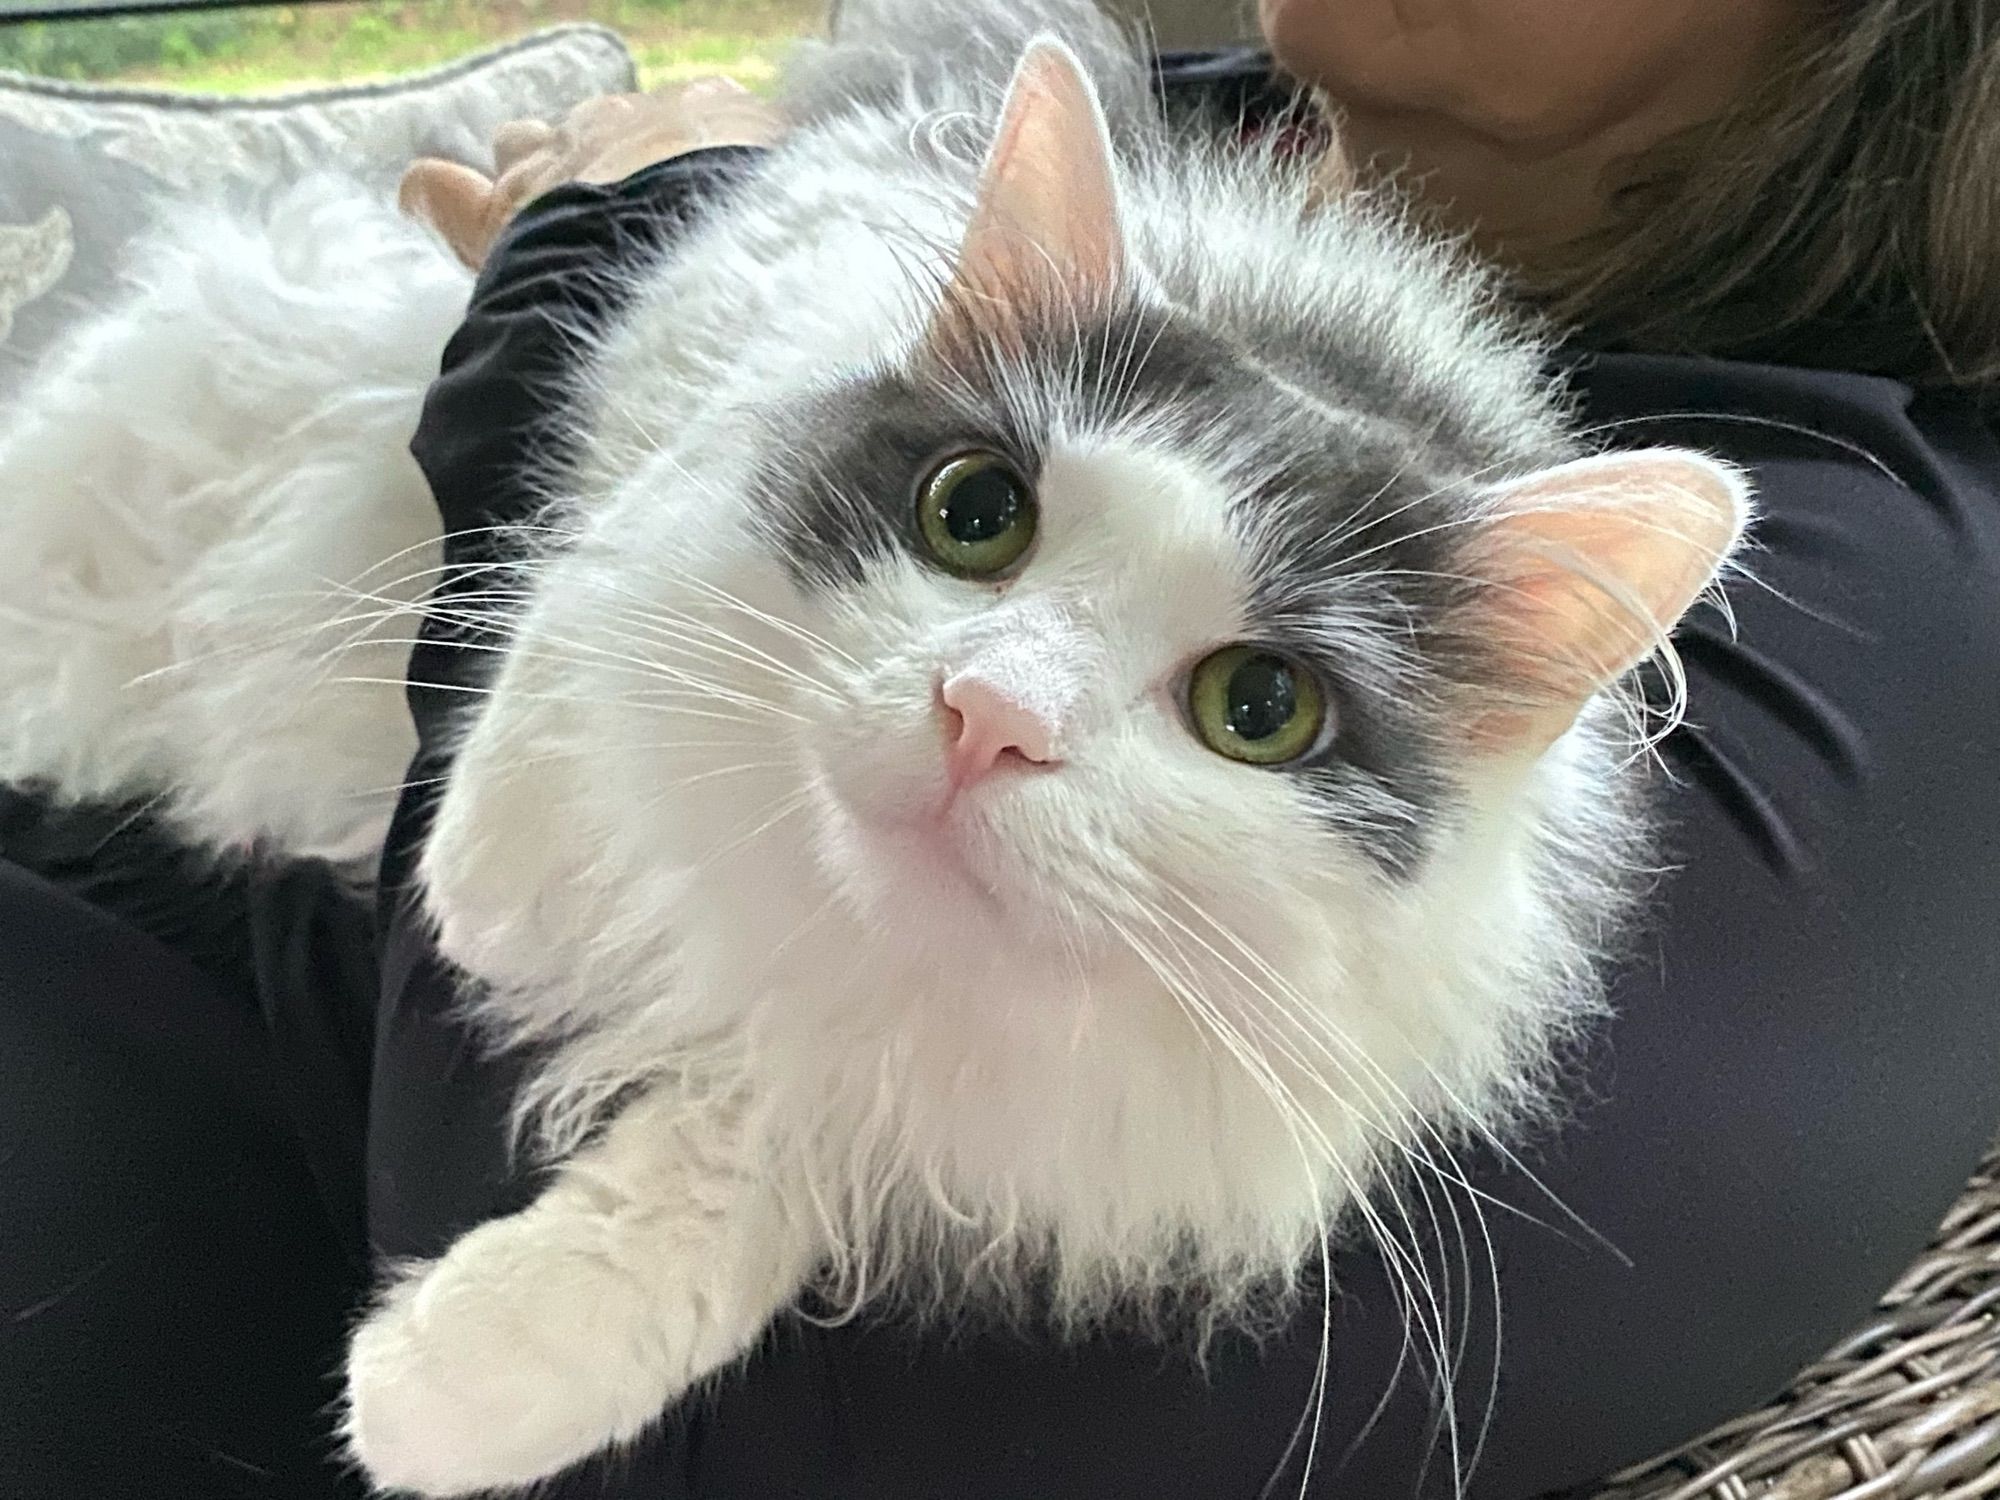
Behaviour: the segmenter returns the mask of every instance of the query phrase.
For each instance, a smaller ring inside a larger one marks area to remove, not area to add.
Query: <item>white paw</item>
[[[533,1211],[484,1225],[456,1243],[441,1260],[405,1279],[358,1329],[349,1351],[350,1450],[377,1486],[436,1498],[528,1485],[643,1431],[686,1386],[742,1351],[747,1337],[715,1348],[698,1297],[680,1297],[677,1288],[648,1286],[621,1266],[602,1237],[570,1221],[538,1219]]]

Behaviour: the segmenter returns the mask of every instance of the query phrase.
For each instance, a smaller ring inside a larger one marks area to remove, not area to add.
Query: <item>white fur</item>
[[[727,1111],[691,1111],[657,1094],[626,1114],[606,1141],[570,1162],[560,1182],[520,1216],[487,1224],[462,1238],[432,1275],[404,1278],[357,1335],[350,1355],[351,1421],[372,1474],[401,1488],[434,1494],[508,1485],[558,1470],[582,1453],[636,1436],[657,1418],[661,1389],[681,1389],[735,1357],[794,1294],[812,1265],[804,1246],[778,1223],[744,1211],[767,1201],[755,1190],[761,1167],[740,1157],[742,1138]]]
[[[427,234],[360,189],[329,179],[295,188],[257,213],[190,209],[136,253],[130,287],[42,368],[0,427],[0,780],[46,785],[70,800],[152,799],[197,842],[235,853],[261,846],[349,861],[374,855],[414,744],[399,684],[416,615],[397,606],[423,597],[436,556],[437,513],[406,446],[444,341],[463,313],[470,280]]]
[[[996,591],[897,559],[849,590],[801,591],[775,555],[750,494],[793,412],[844,377],[902,362],[932,316],[1011,62],[1037,26],[1054,23],[1092,64],[1116,134],[1131,267],[1150,295],[1213,327],[1246,301],[1330,341],[1365,336],[1407,349],[1410,389],[1445,392],[1495,451],[1568,450],[1532,344],[1493,315],[1489,285],[1370,206],[1312,215],[1302,175],[1169,139],[1148,121],[1141,65],[1081,0],[991,6],[977,29],[943,0],[881,0],[791,85],[802,127],[743,197],[633,279],[633,299],[578,377],[579,457],[549,482],[556,537],[501,583],[533,594],[465,738],[422,869],[444,952],[485,983],[480,1013],[500,1038],[547,1047],[521,1116],[563,1168],[538,1203],[395,1275],[350,1358],[352,1448],[377,1482],[435,1496],[530,1482],[638,1431],[700,1378],[737,1360],[808,1277],[853,1307],[892,1292],[934,1309],[971,1295],[1074,1328],[1191,1290],[1216,1318],[1252,1315],[1343,1222],[1394,1247],[1409,1231],[1404,1181],[1461,1131],[1491,1129],[1527,1104],[1551,1039],[1592,1012],[1598,952],[1619,897],[1603,876],[1639,834],[1617,782],[1618,715],[1599,704],[1542,756],[1465,753],[1451,817],[1417,879],[1390,880],[1285,777],[1221,760],[1189,734],[1176,686],[1193,660],[1241,633],[1260,542],[1231,519],[1238,455],[1174,447],[1143,414],[1105,426],[1024,370],[1011,397],[1049,439],[1036,552],[1017,581]],[[162,793],[203,840],[334,851],[378,829],[411,739],[398,692],[329,680],[326,629],[289,638],[279,622],[335,616],[325,585],[400,553],[373,588],[395,604],[419,594],[434,522],[402,444],[465,287],[427,240],[352,202],[325,197],[155,253],[143,292],[51,373],[0,447],[9,636],[0,650],[0,774],[49,780],[74,797]],[[962,797],[942,832],[908,816],[944,794],[936,684],[970,666],[1027,702],[1061,657],[1061,766],[995,776]],[[891,40],[951,24],[962,64],[924,69]],[[332,674],[397,678],[402,649],[383,640]]]

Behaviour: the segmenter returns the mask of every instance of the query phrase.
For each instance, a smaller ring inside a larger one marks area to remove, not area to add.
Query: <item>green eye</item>
[[[1209,748],[1229,759],[1261,766],[1274,766],[1295,760],[1311,752],[1319,743],[1326,720],[1325,697],[1315,678],[1307,669],[1265,648],[1239,644],[1215,652],[1194,667],[1189,686],[1189,712],[1198,735]]]
[[[965,577],[984,578],[1002,574],[1025,555],[1035,536],[1039,509],[1031,486],[1006,460],[989,452],[959,456],[941,465],[921,485],[916,502],[919,532],[934,559],[949,571]]]

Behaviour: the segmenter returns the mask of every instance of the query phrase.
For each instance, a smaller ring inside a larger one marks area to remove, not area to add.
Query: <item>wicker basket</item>
[[[1929,1251],[1883,1299],[1878,1317],[1807,1371],[1777,1404],[1726,1425],[1677,1453],[1614,1477],[1597,1500],[1967,1500],[2000,1494],[2000,1151],[1995,1151],[1949,1214]]]

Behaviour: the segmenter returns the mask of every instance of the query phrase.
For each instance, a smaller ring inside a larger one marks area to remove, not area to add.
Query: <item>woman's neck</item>
[[[1581,10],[1549,0],[1513,6],[1368,0],[1263,0],[1264,21],[1278,62],[1294,75],[1323,89],[1345,118],[1345,149],[1355,163],[1398,174],[1430,204],[1447,227],[1468,233],[1481,248],[1517,263],[1532,264],[1606,222],[1625,163],[1672,137],[1728,113],[1778,75],[1789,50],[1817,24],[1818,0],[1598,0]]]

